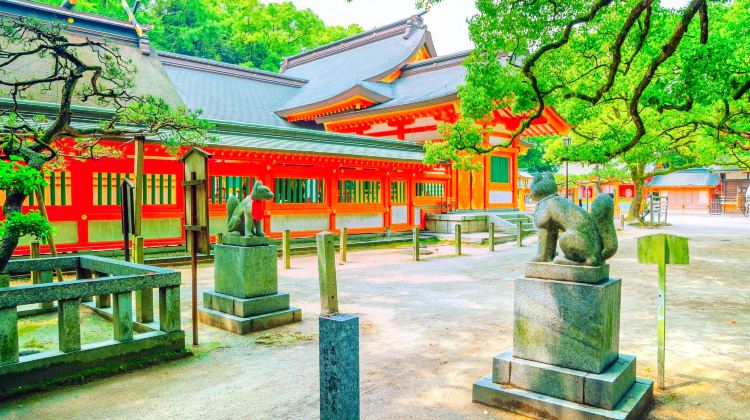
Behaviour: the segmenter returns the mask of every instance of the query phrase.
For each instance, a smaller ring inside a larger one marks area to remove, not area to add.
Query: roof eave
[[[419,108],[453,102],[458,98],[457,92],[423,101],[411,102],[387,107],[387,103],[380,107],[376,108],[369,108],[361,111],[344,113],[328,116],[316,118],[317,123],[322,124],[346,120],[357,119],[376,115],[384,113],[388,113],[415,108]]]
[[[425,30],[420,40],[410,54],[404,57],[402,61],[395,65],[370,78],[366,79],[366,81],[373,82],[377,82],[390,75],[394,72],[401,69],[407,65],[409,61],[417,54],[422,47],[427,45],[426,40],[428,37],[429,32]],[[433,54],[428,48],[428,53]],[[432,48],[434,52],[434,47],[432,47]]]
[[[331,106],[356,96],[361,96],[377,104],[389,101],[394,98],[386,96],[357,84],[353,86],[345,91],[326,99],[303,105],[290,108],[281,109],[274,111],[276,115],[285,118],[294,115],[311,111],[329,106]]]

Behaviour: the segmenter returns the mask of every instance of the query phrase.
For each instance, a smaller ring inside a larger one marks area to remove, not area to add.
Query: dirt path
[[[348,264],[338,266],[341,311],[361,314],[361,386],[363,418],[513,418],[506,414],[471,402],[471,384],[490,370],[492,356],[512,346],[512,279],[521,275],[522,265],[534,251],[531,246],[518,249],[506,244],[492,255],[482,248],[465,246],[466,257],[451,257],[452,248],[447,246],[418,263],[411,262],[407,249],[350,251]],[[316,262],[314,256],[293,257],[293,270],[280,270],[280,290],[291,294],[292,304],[303,309],[303,323],[241,337],[202,325],[200,332],[201,348],[194,357],[127,374],[21,398],[0,406],[0,418],[34,419],[57,418],[202,418],[239,419],[317,418],[318,406],[317,326],[318,298]],[[651,418],[711,419],[750,418],[750,258],[750,220],[741,218],[672,217],[673,228],[661,230],[690,237],[692,265],[668,268],[667,390],[658,394]],[[621,352],[638,356],[638,375],[654,379],[656,368],[656,267],[636,264],[634,237],[654,232],[629,228],[621,237],[621,250],[611,262],[613,276],[623,277]],[[189,288],[182,287],[183,326],[189,327]],[[212,287],[212,267],[200,269],[200,288]]]

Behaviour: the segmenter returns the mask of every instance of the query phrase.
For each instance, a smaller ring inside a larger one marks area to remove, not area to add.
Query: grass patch
[[[58,342],[58,327],[57,312],[52,312],[19,319],[18,324],[19,344],[20,350],[27,349],[39,352],[57,350]],[[113,338],[112,323],[86,309],[80,308],[80,313],[81,343],[84,345],[108,340]]]
[[[264,334],[255,338],[255,343],[259,345],[274,346],[290,346],[302,343],[315,341],[317,338],[317,334],[304,334],[297,331],[289,331],[291,332],[271,333]]]
[[[661,223],[657,222],[640,221],[636,221],[628,224],[628,226],[644,229],[659,229],[663,227],[668,227],[672,226],[671,224],[662,222]]]
[[[208,356],[210,352],[220,349],[228,347],[217,341],[213,341],[197,346],[192,346],[188,349],[192,354],[193,358],[204,358]]]

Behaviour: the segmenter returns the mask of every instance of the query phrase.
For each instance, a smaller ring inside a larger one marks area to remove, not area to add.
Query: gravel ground
[[[490,371],[492,356],[512,346],[512,280],[522,274],[522,267],[534,251],[533,245],[519,249],[507,243],[491,254],[484,248],[464,246],[465,256],[453,257],[451,246],[433,246],[434,254],[412,263],[407,248],[349,251],[349,262],[338,266],[340,310],[360,315],[362,417],[369,419],[402,418],[514,418],[506,413],[471,402],[471,383]],[[188,358],[113,377],[31,395],[0,404],[0,418],[22,419],[127,418],[131,419],[198,418],[237,419],[317,418],[318,406],[318,367],[317,336],[318,288],[315,256],[293,257],[291,270],[280,269],[279,290],[291,293],[292,304],[303,309],[303,323],[240,337],[206,326],[200,326],[201,346]],[[691,265],[669,267],[667,284],[667,390],[656,392],[656,403],[649,417],[663,419],[707,419],[750,418],[750,259],[750,220],[740,217],[670,216],[671,227],[658,230],[690,237]],[[612,276],[623,278],[620,351],[638,357],[638,375],[654,379],[656,370],[656,267],[636,263],[635,237],[657,232],[629,227],[621,235],[621,251],[610,261]],[[182,318],[189,337],[189,287],[182,286]],[[212,288],[212,266],[200,268],[200,290]],[[189,283],[189,270],[182,269],[184,282]]]

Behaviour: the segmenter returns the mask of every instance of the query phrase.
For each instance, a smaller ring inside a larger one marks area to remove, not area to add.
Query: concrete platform
[[[244,318],[210,309],[200,306],[198,309],[199,321],[205,324],[232,332],[241,335],[302,321],[301,309],[293,307],[283,310]]]
[[[240,298],[212,291],[208,291],[203,293],[203,306],[209,309],[233,315],[241,318],[245,318],[284,310],[289,308],[290,304],[290,299],[288,293],[279,293],[247,299]]]
[[[545,395],[534,392],[492,382],[492,374],[488,374],[473,384],[473,401],[511,412],[538,419],[563,419],[567,420],[634,419],[642,418],[647,412],[653,400],[653,381],[641,378],[637,378],[635,382],[625,395],[612,410],[608,410]]]
[[[549,279],[551,280],[577,282],[595,284],[600,283],[609,279],[609,264],[603,264],[599,266],[568,265],[558,264],[550,262],[530,262],[525,264],[525,276],[529,278]]]
[[[610,410],[614,408],[636,381],[636,357],[628,355],[620,354],[617,360],[613,363],[602,373],[598,374],[565,368],[518,358],[512,357],[512,349],[495,356],[493,360],[492,382],[499,384],[506,385],[557,398]]]
[[[485,245],[489,242],[489,232],[462,233],[462,243]],[[455,241],[455,234],[425,232],[420,235],[424,237],[434,237],[442,241]],[[499,244],[516,241],[517,239],[517,234],[498,233],[495,234],[495,243]]]

